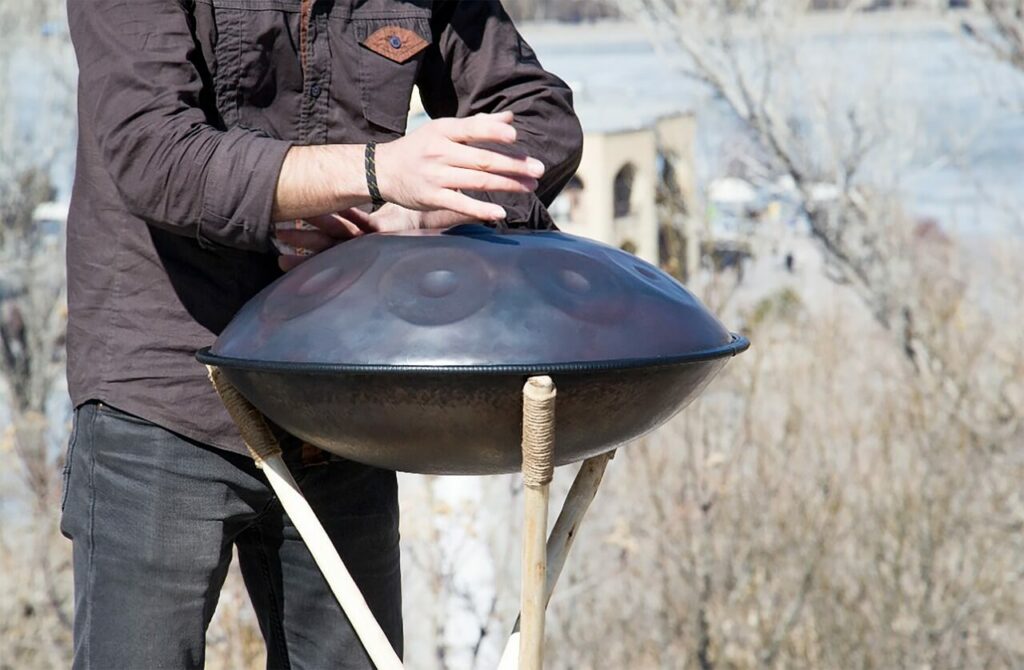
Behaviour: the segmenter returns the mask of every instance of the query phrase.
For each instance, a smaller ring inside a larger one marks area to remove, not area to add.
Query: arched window
[[[632,196],[636,172],[636,168],[630,163],[626,163],[616,174],[614,179],[613,190],[614,203],[613,210],[614,216],[617,218],[628,216],[632,210]]]

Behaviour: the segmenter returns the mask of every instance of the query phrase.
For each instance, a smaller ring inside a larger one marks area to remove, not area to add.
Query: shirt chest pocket
[[[431,43],[431,34],[428,20],[424,18],[390,18],[353,18],[352,23],[351,39],[348,43],[356,68],[361,107],[366,120],[373,125],[399,133],[405,133],[413,89],[424,57]]]
[[[226,128],[240,126],[262,131],[276,137],[297,139],[291,119],[297,118],[301,100],[303,79],[298,48],[302,40],[300,0],[197,0],[195,4],[195,34],[211,78],[210,83],[217,114]]]

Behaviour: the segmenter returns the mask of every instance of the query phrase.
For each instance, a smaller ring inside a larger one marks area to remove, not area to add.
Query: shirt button
[[[389,39],[390,46],[394,49],[400,49],[402,45],[402,41],[400,37],[396,35],[392,35]]]
[[[310,88],[309,93],[314,98],[318,98],[321,93],[321,86],[315,82]]]

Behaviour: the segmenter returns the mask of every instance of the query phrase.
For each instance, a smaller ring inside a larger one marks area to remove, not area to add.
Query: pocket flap
[[[372,51],[397,63],[404,63],[427,47],[430,43],[414,31],[397,25],[387,25],[376,30],[362,41],[362,45]]]

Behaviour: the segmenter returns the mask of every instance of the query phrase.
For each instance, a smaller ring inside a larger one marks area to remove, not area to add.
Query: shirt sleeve
[[[433,25],[434,41],[426,55],[419,79],[420,94],[426,111],[433,118],[513,111],[518,135],[517,147],[546,164],[546,171],[535,194],[471,193],[475,197],[502,205],[507,211],[507,222],[510,226],[553,227],[546,208],[576,172],[582,152],[583,134],[573,109],[571,89],[559,78],[544,70],[534,52],[521,36],[498,0],[444,0],[435,3]]]
[[[239,128],[226,129],[204,112],[201,99],[210,94],[209,73],[193,34],[193,17],[180,0],[67,0],[69,24],[79,66],[79,104],[84,133],[91,134],[127,209],[149,224],[222,245],[251,250],[269,250],[273,201],[281,166],[291,143]]]

